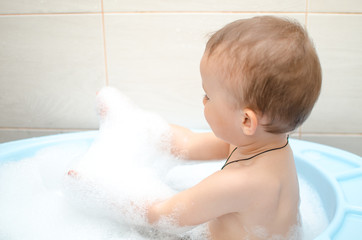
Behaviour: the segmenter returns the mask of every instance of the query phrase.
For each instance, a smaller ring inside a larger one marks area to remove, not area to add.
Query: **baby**
[[[173,126],[172,151],[186,159],[202,159],[207,160],[228,158],[223,168],[205,179],[195,186],[164,200],[148,206],[147,216],[150,223],[155,223],[165,216],[172,216],[179,226],[192,226],[208,222],[211,239],[219,240],[246,239],[298,239],[296,231],[299,224],[298,208],[299,204],[299,192],[297,175],[292,150],[288,144],[288,134],[302,124],[308,117],[319,95],[321,86],[321,69],[317,54],[306,32],[298,23],[270,16],[239,20],[231,23],[212,35],[207,44],[200,66],[203,87],[206,94],[203,100],[205,117],[211,128],[213,133],[195,133],[181,127]]]
[[[171,125],[168,140],[172,154],[189,160],[208,160],[227,159],[221,170],[217,171],[194,186],[178,193],[170,191],[161,198],[153,197],[154,201],[148,201],[142,206],[136,206],[131,202],[133,209],[143,209],[142,219],[156,228],[166,219],[171,219],[172,224],[181,228],[207,224],[210,239],[216,240],[251,239],[298,239],[299,217],[299,185],[292,151],[288,143],[288,134],[302,124],[310,113],[319,95],[321,86],[321,69],[317,54],[305,30],[297,23],[284,19],[268,16],[235,21],[213,34],[207,43],[205,52],[201,60],[200,69],[205,96],[203,100],[205,117],[213,132],[207,133],[196,133],[179,126]],[[69,171],[69,175],[78,177],[78,171]],[[96,167],[95,174],[100,170]]]

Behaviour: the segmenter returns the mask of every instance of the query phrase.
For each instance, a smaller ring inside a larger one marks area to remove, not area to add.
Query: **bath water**
[[[69,240],[84,239],[91,240],[136,239],[207,239],[206,224],[192,229],[183,229],[173,228],[172,222],[164,221],[164,231],[161,232],[146,226],[142,204],[165,198],[179,191],[191,187],[207,176],[221,168],[223,161],[207,162],[183,161],[168,153],[168,124],[157,115],[143,111],[135,106],[125,97],[112,88],[106,88],[99,93],[97,98],[100,121],[99,135],[90,148],[87,144],[60,144],[40,150],[35,156],[17,161],[0,164],[0,239],[19,240],[27,239],[32,240],[65,239]],[[300,208],[305,240],[313,239],[329,224],[318,195],[305,179],[300,178],[301,204]],[[66,175],[69,170],[75,171],[72,176]]]

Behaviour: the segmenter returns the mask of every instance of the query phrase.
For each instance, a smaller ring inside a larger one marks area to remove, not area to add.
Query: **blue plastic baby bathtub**
[[[298,171],[319,194],[321,199],[329,221],[329,226],[315,239],[320,240],[353,240],[362,239],[362,159],[358,156],[332,147],[299,140],[291,139],[290,142],[294,152]],[[0,144],[0,162],[12,161],[34,156],[41,149],[47,147],[65,143],[70,144],[91,144],[97,133],[96,131],[85,132],[48,136],[23,140]]]

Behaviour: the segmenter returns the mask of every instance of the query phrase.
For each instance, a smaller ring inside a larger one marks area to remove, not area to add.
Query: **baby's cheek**
[[[209,125],[210,125],[210,116],[207,106],[204,106],[204,116]]]

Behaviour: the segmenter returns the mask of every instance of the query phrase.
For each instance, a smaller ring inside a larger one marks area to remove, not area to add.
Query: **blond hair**
[[[314,47],[306,32],[300,24],[289,20],[270,16],[263,16],[249,19],[238,20],[227,25],[212,35],[206,46],[205,55],[208,59],[212,58],[219,63],[224,81],[222,84],[228,89],[237,106],[251,109],[267,117],[270,121],[263,126],[267,132],[276,133],[290,132],[302,124],[308,117],[319,95],[321,87],[321,69],[319,60]]]

